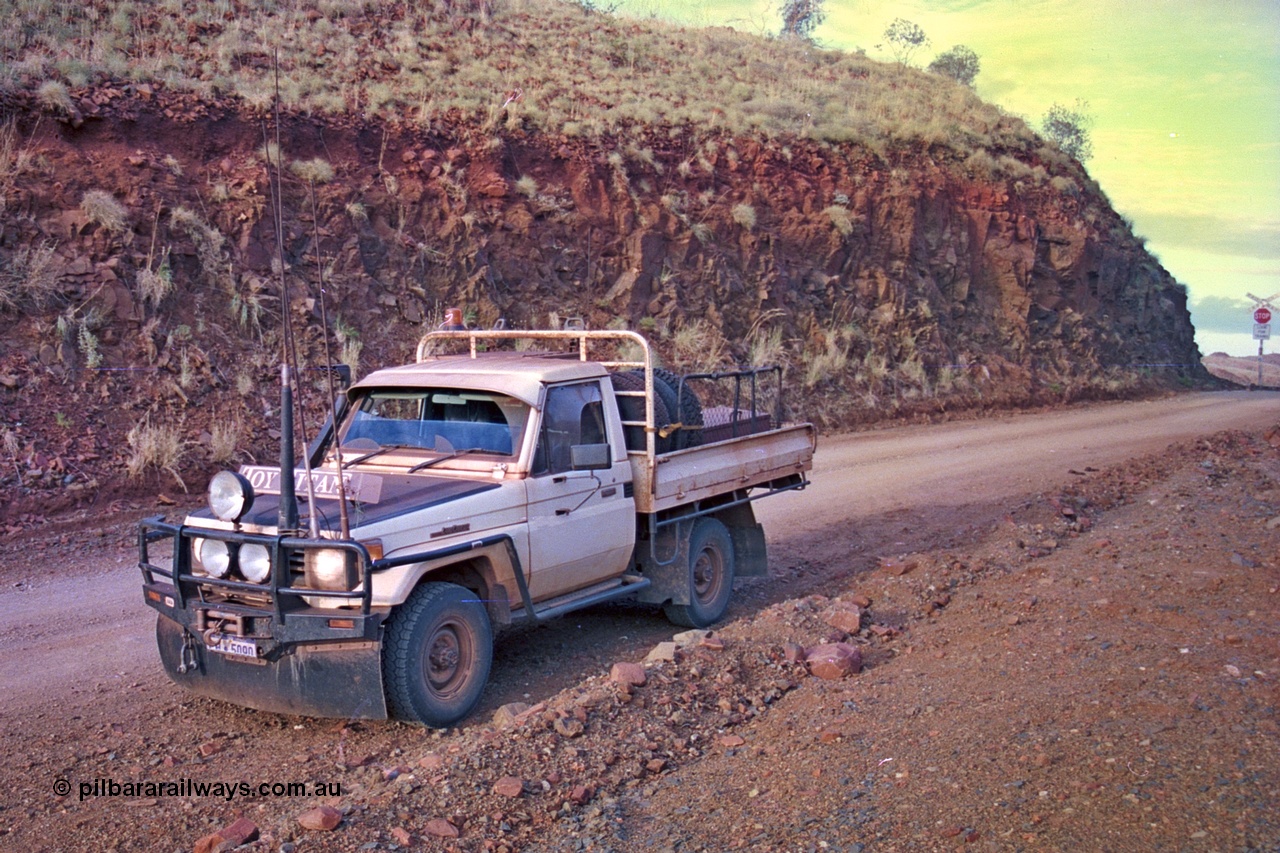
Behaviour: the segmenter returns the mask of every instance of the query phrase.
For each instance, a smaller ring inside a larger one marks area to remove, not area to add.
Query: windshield
[[[456,458],[476,454],[512,458],[519,454],[529,416],[529,405],[503,394],[482,391],[428,388],[424,389],[377,389],[366,391],[354,401],[338,432],[345,463],[353,464],[362,457],[367,460],[394,451],[407,451],[419,459],[426,453],[446,455]]]

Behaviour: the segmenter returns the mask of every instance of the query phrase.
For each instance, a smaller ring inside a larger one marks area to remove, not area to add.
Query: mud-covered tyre
[[[664,613],[670,621],[678,625],[694,628],[706,627],[720,620],[727,609],[732,593],[734,581],[734,550],[731,536],[724,524],[714,518],[701,518],[695,524],[689,540],[689,603],[685,605],[670,603],[664,605]]]
[[[660,431],[655,437],[656,453],[665,453],[675,449],[675,439],[670,435],[664,438],[661,432],[672,423],[662,387],[655,378],[654,413],[655,427]],[[622,420],[640,422],[645,421],[645,403],[643,397],[619,394],[617,401]],[[641,369],[610,374],[610,378],[615,391],[645,391],[644,373]],[[644,450],[646,446],[644,428],[640,426],[624,427],[625,443],[628,450]],[[675,394],[671,393],[669,397],[674,402]]]
[[[429,582],[419,585],[387,622],[384,636],[383,671],[388,710],[393,718],[420,722],[431,727],[447,727],[466,717],[477,704],[487,681],[492,661],[493,634],[487,613],[473,591],[450,583]]]
[[[703,411],[702,404],[690,385],[686,383],[681,387],[681,377],[671,371],[661,368],[654,368],[655,385],[662,382],[669,390],[669,396],[666,401],[669,410],[679,420],[681,427],[675,434],[675,450],[698,446],[702,443]]]

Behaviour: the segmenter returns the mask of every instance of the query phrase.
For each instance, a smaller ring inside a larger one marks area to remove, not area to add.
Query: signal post
[[[1258,352],[1258,377],[1257,386],[1261,389],[1263,376],[1263,351],[1264,341],[1270,338],[1270,323],[1272,316],[1273,302],[1280,297],[1280,293],[1264,299],[1247,292],[1248,297],[1254,301],[1255,307],[1253,314],[1253,338],[1259,341]]]

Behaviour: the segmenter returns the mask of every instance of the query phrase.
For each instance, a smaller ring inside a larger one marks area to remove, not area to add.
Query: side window
[[[549,388],[547,395],[542,426],[533,466],[533,474],[552,474],[571,470],[571,446],[583,444],[601,444],[607,442],[602,397],[598,381]]]

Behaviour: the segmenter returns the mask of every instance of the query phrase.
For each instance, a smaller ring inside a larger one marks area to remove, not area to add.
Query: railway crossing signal
[[[1258,386],[1261,387],[1263,374],[1263,342],[1270,338],[1270,323],[1274,306],[1272,304],[1275,300],[1280,299],[1280,292],[1264,299],[1249,293],[1245,294],[1256,304],[1253,313],[1254,326],[1253,337],[1259,342],[1258,357]]]

